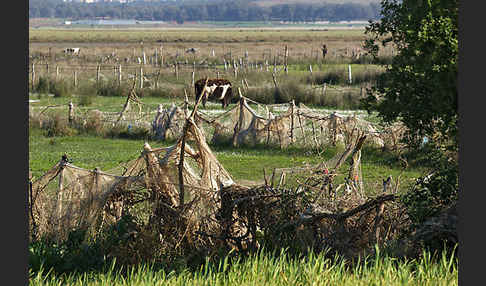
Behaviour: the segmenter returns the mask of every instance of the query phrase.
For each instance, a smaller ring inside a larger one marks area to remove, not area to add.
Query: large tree
[[[365,100],[365,107],[369,110],[376,110],[385,121],[390,122],[400,119],[411,131],[412,138],[421,139],[425,136],[434,142],[436,146],[456,150],[458,138],[457,125],[458,116],[457,101],[458,45],[458,0],[382,0],[381,20],[372,21],[366,30],[366,34],[371,36],[366,42],[367,49],[376,56],[380,48],[389,45],[395,45],[397,53]]]
[[[418,143],[425,135],[432,143],[427,145],[426,162],[433,168],[429,174],[418,179],[417,184],[401,196],[401,200],[407,209],[407,213],[413,224],[411,230],[424,229],[431,230],[426,222],[434,216],[449,213],[455,209],[459,193],[457,156],[449,156],[457,154],[458,142],[457,76],[458,68],[458,0],[382,0],[382,19],[371,23],[365,32],[372,36],[366,43],[367,48],[376,56],[381,46],[394,45],[397,52],[364,101],[366,108],[377,111],[386,122],[400,120],[409,128],[411,135],[409,143]],[[419,238],[424,245],[433,249],[441,249],[444,245],[451,246],[457,242],[456,224],[444,224],[445,232],[435,227],[430,236]]]

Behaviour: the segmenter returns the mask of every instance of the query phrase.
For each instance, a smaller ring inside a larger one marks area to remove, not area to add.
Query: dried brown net
[[[108,202],[116,196],[130,192],[135,192],[144,187],[143,176],[117,176],[96,170],[88,170],[80,168],[68,163],[66,159],[63,159],[42,176],[31,184],[30,194],[30,217],[31,231],[38,237],[46,236],[55,240],[65,240],[70,231],[78,229],[87,230],[89,234],[95,235],[104,222],[113,221],[121,216],[120,209],[115,210],[114,201]]]
[[[200,129],[204,130],[206,137],[211,144],[222,143],[228,143],[236,147],[243,145],[252,146],[260,144],[275,146],[286,148],[290,146],[309,147],[319,148],[325,146],[340,144],[345,145],[357,139],[358,134],[363,133],[368,136],[367,144],[371,144],[378,147],[396,150],[402,147],[400,140],[404,135],[406,129],[400,124],[384,127],[353,116],[343,116],[336,113],[325,115],[309,108],[303,104],[297,106],[292,102],[269,107],[273,109],[285,110],[280,113],[270,112],[268,106],[257,104],[250,106],[247,98],[241,96],[238,104],[228,111],[216,115],[206,112],[196,111],[195,120]],[[166,109],[157,116],[154,125],[154,131],[161,140],[170,133],[170,137],[180,136],[184,122],[184,113],[182,109],[173,105],[170,109]]]
[[[196,225],[205,217],[214,213],[216,196],[219,189],[234,184],[230,175],[218,161],[207,144],[202,132],[191,119],[187,121],[185,136],[181,136],[175,145],[166,148],[152,149],[147,143],[139,158],[112,170],[121,175],[115,175],[95,170],[88,170],[74,166],[63,159],[44,175],[32,183],[31,194],[31,223],[37,235],[47,235],[60,240],[65,239],[67,232],[76,228],[89,229],[91,234],[95,233],[106,220],[107,211],[114,203],[120,205],[136,201],[134,195],[151,201],[153,213],[160,213],[162,208],[166,212],[180,216],[180,210],[191,206],[190,216],[186,218],[187,224],[189,220]],[[149,194],[150,199],[143,195],[144,192]],[[116,219],[120,219],[121,213],[117,213]]]
[[[87,229],[89,234],[96,235],[119,221],[126,214],[136,218],[137,225],[131,251],[140,253],[143,248],[146,258],[153,257],[157,251],[164,254],[205,249],[207,253],[223,248],[241,250],[256,249],[263,243],[270,245],[291,245],[304,249],[310,246],[321,248],[328,247],[351,256],[370,248],[374,242],[395,235],[399,229],[395,223],[400,209],[393,204],[394,194],[385,193],[375,198],[368,198],[353,177],[360,165],[360,151],[367,136],[362,133],[333,158],[315,166],[274,170],[271,179],[266,177],[264,185],[249,187],[235,184],[230,175],[218,161],[207,144],[204,134],[190,116],[184,126],[183,136],[171,147],[153,149],[146,143],[140,157],[112,170],[120,175],[110,174],[96,170],[86,170],[70,164],[65,158],[31,185],[31,230],[35,230],[37,237],[48,236],[57,240],[64,240],[71,230]],[[387,213],[382,210],[387,203]]]
[[[80,229],[88,230],[88,234],[95,236],[127,215],[136,218],[138,238],[132,238],[135,245],[149,236],[152,242],[145,252],[149,256],[160,250],[167,252],[200,249],[215,251],[220,247],[242,250],[257,248],[261,243],[298,245],[303,248],[311,246],[330,247],[338,251],[356,254],[369,248],[373,243],[398,232],[400,225],[394,224],[394,219],[407,219],[399,216],[400,208],[392,204],[396,196],[386,192],[375,198],[365,196],[361,171],[361,149],[367,139],[375,135],[355,118],[324,117],[313,113],[304,106],[289,105],[287,111],[280,115],[266,114],[260,115],[248,106],[243,97],[237,107],[213,119],[204,118],[197,111],[198,102],[190,115],[174,106],[165,113],[184,117],[184,123],[177,126],[181,133],[173,146],[153,149],[146,143],[139,157],[108,172],[82,169],[71,164],[64,158],[50,170],[31,184],[30,195],[30,230],[38,237],[48,236],[56,240],[64,240],[70,231]],[[275,169],[270,178],[265,177],[265,185],[249,187],[236,184],[211,151],[203,130],[205,125],[219,124],[217,132],[231,134],[233,144],[275,143],[284,146],[298,142],[302,137],[315,142],[317,135],[311,132],[319,127],[327,131],[320,134],[320,140],[329,140],[329,133],[341,134],[346,148],[331,159],[314,166]],[[165,131],[177,128],[165,122]],[[384,212],[385,203],[389,204],[389,212]],[[384,227],[388,227],[386,234],[379,234]],[[176,136],[179,131],[170,131],[171,136]]]

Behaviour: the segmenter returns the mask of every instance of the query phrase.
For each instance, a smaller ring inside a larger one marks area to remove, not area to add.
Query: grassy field
[[[60,276],[42,271],[30,274],[29,281],[30,285],[167,285],[354,285],[397,285],[446,286],[458,284],[458,273],[457,260],[444,254],[433,256],[429,253],[424,253],[421,259],[412,259],[400,261],[388,256],[379,256],[372,259],[366,258],[354,265],[350,265],[347,261],[334,257],[334,259],[327,258],[322,254],[309,256],[301,259],[288,257],[283,252],[279,255],[264,253],[260,253],[245,259],[226,259],[212,263],[208,261],[198,270],[192,271],[183,267],[171,271],[159,270],[149,265],[140,265],[124,269],[118,269],[110,267],[104,272],[90,272],[69,274]]]
[[[229,29],[225,28],[217,29],[178,28],[158,29],[133,28],[127,29],[107,29],[100,28],[94,29],[90,28],[68,29],[45,29],[29,29],[29,42],[73,42],[82,43],[105,42],[139,43],[143,41],[147,43],[152,43],[158,40],[165,42],[215,43],[248,42],[273,42],[277,43],[286,42],[314,42],[318,38],[323,41],[343,40],[348,42],[364,40],[364,30],[326,30],[322,29],[318,30],[305,30],[285,28],[275,29]]]

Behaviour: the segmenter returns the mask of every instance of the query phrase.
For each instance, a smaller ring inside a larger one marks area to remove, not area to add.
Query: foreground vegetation
[[[316,255],[312,253],[304,257],[291,257],[284,252],[278,253],[267,253],[262,251],[246,258],[228,256],[218,261],[207,261],[197,269],[190,269],[183,265],[169,265],[164,268],[153,264],[143,264],[125,268],[116,268],[114,263],[105,265],[105,271],[97,272],[72,273],[60,275],[45,269],[35,272],[30,272],[29,285],[57,285],[61,284],[70,285],[354,285],[442,285],[458,285],[458,262],[456,257],[450,256],[445,253],[432,255],[428,252],[424,252],[421,258],[399,260],[390,256],[377,253],[374,257],[367,257],[353,264],[337,256],[329,257],[322,253]]]

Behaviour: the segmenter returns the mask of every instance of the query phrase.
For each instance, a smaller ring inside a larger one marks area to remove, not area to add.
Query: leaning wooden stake
[[[118,67],[118,84],[119,88],[121,86],[122,78],[122,67],[120,64]]]
[[[288,47],[289,46],[285,45],[285,49],[284,60],[285,65],[284,69],[286,74],[288,74]]]
[[[130,101],[132,97],[132,94],[134,91],[136,83],[136,80],[134,80],[132,87],[128,95],[125,103],[122,110],[120,112],[119,116],[117,120],[114,124],[114,125],[118,124],[121,119],[122,119],[123,115],[124,112],[129,109],[130,105]]]
[[[374,235],[373,240],[376,244],[381,244],[380,232],[380,228],[384,211],[384,209],[385,205],[383,201],[380,204],[376,206],[376,214],[374,226],[372,235]],[[383,180],[383,194],[386,194],[387,190],[391,183],[391,177],[387,177],[389,178],[387,180]]]
[[[188,118],[187,117],[183,128],[181,140],[181,144],[179,160],[178,168],[179,186],[179,211],[183,211],[184,199],[184,190],[183,169],[184,163],[185,145],[186,137],[189,127],[189,121],[193,121],[195,115],[197,111],[197,108],[201,101],[208,83],[208,78],[206,78],[205,84],[199,97],[195,104],[194,108]]]
[[[238,136],[241,130],[242,125],[244,118],[244,106],[245,98],[242,96],[240,88],[238,86],[238,90],[240,98],[239,105],[240,103],[239,117],[238,121],[235,125],[234,130],[232,141],[232,144],[235,148],[238,144]]]
[[[72,125],[73,124],[74,116],[74,106],[71,100],[68,105],[69,106],[69,110],[68,119],[69,125]]]
[[[291,102],[291,118],[290,135],[291,143],[294,143],[294,116],[295,106],[295,102],[293,99]]]
[[[31,70],[32,76],[31,74],[32,80],[32,92],[35,88],[35,65],[36,64],[32,63],[32,72]]]

